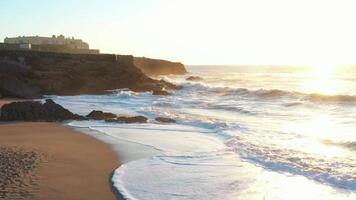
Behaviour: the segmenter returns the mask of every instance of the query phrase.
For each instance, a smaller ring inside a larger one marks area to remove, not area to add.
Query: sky
[[[185,64],[218,64],[315,65],[337,65],[356,64],[356,27],[355,23],[356,15],[356,1],[351,0],[220,0],[62,0],[0,0],[0,40],[6,37],[14,37],[22,35],[30,35],[49,36],[61,34],[80,38],[89,43],[91,48],[98,48],[104,53],[126,54],[179,61]]]

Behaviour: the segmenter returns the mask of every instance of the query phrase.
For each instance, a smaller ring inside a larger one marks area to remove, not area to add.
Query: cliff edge
[[[150,75],[165,75],[172,74],[181,75],[187,73],[185,67],[182,63],[156,59],[147,58],[143,57],[134,57],[134,64],[144,72],[145,74]]]
[[[179,87],[164,81],[155,80],[150,78],[134,65],[134,58],[131,56],[108,54],[90,55],[92,54],[73,54],[46,52],[30,51],[20,51],[4,50],[0,52],[0,97],[31,98],[37,98],[43,95],[68,95],[91,94],[101,94],[108,93],[113,89],[127,88],[133,91],[141,92],[142,91],[161,91],[165,89],[178,89]]]

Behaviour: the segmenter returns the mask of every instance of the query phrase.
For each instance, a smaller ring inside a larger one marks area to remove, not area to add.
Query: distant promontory
[[[173,62],[164,60],[147,58],[143,57],[134,57],[134,64],[139,68],[146,74],[149,75],[167,75],[172,74],[181,75],[187,73],[185,66],[181,63],[177,62]]]

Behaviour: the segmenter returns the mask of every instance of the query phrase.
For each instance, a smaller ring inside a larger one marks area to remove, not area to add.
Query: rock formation
[[[134,116],[130,117],[124,116],[118,116],[112,113],[94,110],[86,116],[88,119],[99,120],[105,120],[106,122],[121,123],[145,123],[149,120],[146,117],[142,116]]]
[[[15,102],[3,105],[1,108],[0,117],[0,121],[44,121],[49,122],[54,121],[77,120],[81,120],[85,119],[84,117],[74,114],[51,100],[48,98],[44,104],[40,102],[35,101],[31,101]]]
[[[117,114],[116,116],[115,114],[106,112],[93,110],[93,111],[86,116],[87,118],[95,120],[107,120],[115,118],[117,118]]]
[[[105,120],[108,122],[123,123],[147,123],[148,119],[146,117],[142,116],[135,116],[131,117],[121,116],[119,117],[118,117],[114,119]]]
[[[170,118],[162,117],[158,117],[154,119],[156,120],[156,121],[164,123],[174,123],[177,121],[175,120]]]
[[[191,81],[200,81],[204,79],[198,76],[190,76],[186,78],[186,80]]]
[[[29,51],[5,51],[0,51],[0,96],[6,97],[27,98],[36,98],[45,95],[68,95],[91,94],[103,94],[115,89],[126,88],[136,92],[149,91],[161,91],[163,88],[168,89],[178,89],[179,87],[162,80],[161,81],[150,78],[134,65],[133,57],[109,54],[92,55],[86,54],[72,54]]]
[[[134,57],[134,64],[139,68],[146,74],[149,75],[163,75],[174,74],[181,75],[186,73],[187,72],[183,64],[182,63],[166,61],[166,60],[153,59],[142,57]]]
[[[170,95],[170,93],[166,91],[162,90],[153,90],[152,94],[155,95]]]

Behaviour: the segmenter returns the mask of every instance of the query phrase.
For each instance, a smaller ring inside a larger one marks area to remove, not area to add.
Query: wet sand
[[[23,162],[22,158],[26,159],[27,153],[35,152],[36,156],[35,166],[28,171],[23,171],[24,175],[20,175],[18,179],[26,179],[17,184],[16,179],[11,185],[0,189],[7,194],[7,199],[47,199],[56,200],[62,199],[75,200],[84,199],[88,200],[93,199],[99,199],[103,200],[121,198],[116,196],[112,190],[110,180],[112,171],[119,166],[119,161],[116,154],[112,150],[110,146],[90,136],[75,131],[58,123],[5,123],[0,125],[0,146],[9,149],[9,155],[14,152],[22,152],[19,162]],[[6,162],[2,164],[8,165]]]

